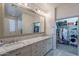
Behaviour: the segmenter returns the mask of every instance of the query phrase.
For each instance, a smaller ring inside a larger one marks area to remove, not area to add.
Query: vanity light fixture
[[[41,15],[46,16],[46,13],[38,8],[37,9],[36,7],[35,12]]]

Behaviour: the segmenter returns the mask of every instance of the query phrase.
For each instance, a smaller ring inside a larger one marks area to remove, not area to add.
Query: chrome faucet
[[[1,39],[0,42],[0,46],[4,45],[3,41]]]

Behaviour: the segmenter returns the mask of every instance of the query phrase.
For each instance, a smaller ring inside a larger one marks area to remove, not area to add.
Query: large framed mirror
[[[36,13],[33,11],[26,8],[22,8],[15,5],[16,4],[10,4],[12,3],[8,4],[10,3],[5,4],[7,3],[3,4],[0,4],[1,8],[0,7],[1,12],[0,10],[0,15],[2,19],[0,19],[0,38],[7,37],[18,36],[31,34],[40,33],[44,33],[45,31],[45,17]]]

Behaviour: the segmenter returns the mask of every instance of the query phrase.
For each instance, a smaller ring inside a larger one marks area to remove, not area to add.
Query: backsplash
[[[2,38],[0,39],[0,43],[6,44],[9,43],[16,42],[20,40],[23,40],[36,37],[42,36],[46,35],[43,33],[39,33],[41,34],[34,34],[21,36],[14,37],[10,37]]]

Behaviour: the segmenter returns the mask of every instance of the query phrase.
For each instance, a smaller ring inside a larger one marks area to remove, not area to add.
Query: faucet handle
[[[0,40],[1,43],[4,41]]]

